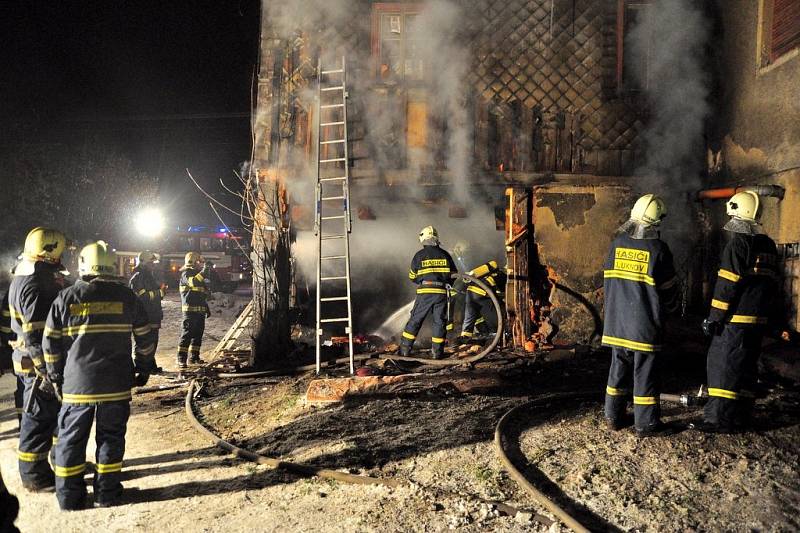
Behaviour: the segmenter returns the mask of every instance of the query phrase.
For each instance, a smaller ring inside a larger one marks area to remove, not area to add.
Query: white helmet
[[[731,197],[726,204],[728,215],[735,218],[751,222],[758,222],[760,215],[760,200],[758,194],[753,191],[746,190],[738,193]]]
[[[435,227],[431,226],[427,226],[419,232],[419,240],[421,244],[427,241],[434,241],[438,244],[439,240],[438,233]]]
[[[663,200],[658,196],[654,194],[645,194],[636,201],[631,211],[630,219],[636,222],[649,226],[659,225],[663,219],[667,214],[666,206]]]

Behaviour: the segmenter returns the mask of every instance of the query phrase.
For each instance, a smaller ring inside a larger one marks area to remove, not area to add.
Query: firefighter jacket
[[[501,298],[505,288],[506,274],[499,269],[496,261],[492,260],[470,271],[470,275],[474,276],[489,286],[498,298]],[[488,296],[485,290],[474,284],[468,284],[467,290],[481,296]]]
[[[32,275],[14,275],[9,290],[8,297],[11,329],[16,338],[13,342],[14,352],[12,357],[15,374],[22,376],[31,376],[36,372],[44,374],[46,370],[42,349],[42,336],[50,306],[63,286],[63,277],[60,273],[61,266],[36,261]]]
[[[129,286],[137,296],[143,304],[147,313],[151,325],[159,326],[163,318],[163,312],[161,302],[165,294],[156,280],[152,272],[147,268],[136,267],[130,281]]]
[[[452,274],[457,273],[457,269],[453,260],[449,253],[438,246],[426,245],[415,254],[412,260],[409,272],[409,277],[411,281],[418,285],[416,294],[447,294],[446,286],[452,282]]]
[[[130,400],[135,371],[150,372],[155,365],[153,344],[147,345],[150,330],[149,319],[142,303],[123,282],[105,278],[95,278],[89,282],[81,280],[71,287],[63,290],[52,305],[44,332],[43,348],[49,377],[53,382],[62,383],[63,402],[69,404],[95,404],[104,402]],[[135,364],[131,357],[131,333],[135,340]]]
[[[710,311],[709,319],[716,322],[725,322],[742,326],[765,325],[773,319],[777,319],[783,308],[779,300],[780,293],[777,250],[773,240],[764,234],[751,235],[739,233],[731,233],[731,238],[723,250]]]
[[[208,309],[207,301],[209,290],[209,283],[208,273],[209,269],[205,268],[201,271],[190,267],[184,267],[181,275],[179,287],[182,305],[182,311],[185,313],[200,313],[205,314]]]
[[[626,234],[620,234],[613,241],[604,266],[605,318],[602,345],[642,352],[659,352],[661,348],[664,321],[666,312],[674,312],[678,306],[678,285],[672,255],[666,243],[657,238],[636,239]]]

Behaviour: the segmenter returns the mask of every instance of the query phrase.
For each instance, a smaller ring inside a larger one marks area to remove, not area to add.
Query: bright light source
[[[163,232],[165,225],[165,220],[159,209],[149,208],[141,211],[136,217],[134,223],[138,232],[144,236],[152,238],[159,236]]]

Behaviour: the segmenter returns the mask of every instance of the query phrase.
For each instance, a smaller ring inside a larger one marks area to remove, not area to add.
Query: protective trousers
[[[23,486],[34,488],[53,486],[53,472],[48,462],[48,456],[51,452],[53,443],[57,438],[57,422],[60,404],[54,395],[48,395],[40,391],[32,398],[30,413],[23,412],[19,431],[18,460],[20,476]],[[32,389],[35,380],[34,376],[25,376],[21,378],[24,384],[23,396],[25,400],[31,397]]]
[[[437,355],[442,355],[445,340],[447,324],[448,299],[445,294],[418,294],[407,323],[402,334],[402,345],[411,349],[424,321],[428,314],[432,314],[432,354]]]
[[[484,330],[492,331],[496,331],[497,327],[497,319],[492,300],[487,296],[479,295],[468,290],[465,299],[464,321],[462,325],[462,331],[461,335],[465,337],[470,337],[477,333],[480,328],[485,325]]]
[[[188,354],[190,363],[199,360],[200,351],[205,324],[205,314],[201,313],[188,312],[183,314],[182,333],[180,338],[177,359],[178,363],[186,363]]]
[[[660,355],[652,352],[637,352],[615,347],[612,351],[612,360],[606,389],[605,412],[605,417],[610,420],[621,421],[624,417],[628,400],[631,392],[630,385],[633,380],[634,423],[637,430],[645,430],[649,427],[659,423],[660,417],[659,395],[660,391]]]
[[[86,449],[92,425],[96,418],[96,472],[94,478],[94,503],[113,503],[122,494],[121,474],[127,424],[130,414],[130,401],[117,401],[92,405],[64,404],[60,412],[58,421],[59,435],[55,457],[56,494],[61,510],[82,509],[85,505],[86,491],[84,477],[86,466]]]
[[[709,400],[705,406],[704,417],[706,422],[724,429],[732,429],[737,426],[746,426],[750,422],[755,401],[754,391],[757,381],[757,364],[760,354],[763,330],[757,327],[743,327],[727,324],[720,335],[713,337],[707,358],[707,375]]]

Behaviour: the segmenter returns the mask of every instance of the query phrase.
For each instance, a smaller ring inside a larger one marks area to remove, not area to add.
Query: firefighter
[[[464,319],[459,340],[463,342],[469,340],[482,328],[486,331],[494,331],[497,327],[497,317],[491,299],[485,290],[471,283],[467,285],[466,291]],[[489,286],[495,296],[501,301],[503,296],[505,286],[506,276],[499,268],[496,260],[491,260],[468,272],[472,276],[477,278]]]
[[[59,230],[37,227],[30,231],[26,238],[21,262],[16,266],[8,294],[11,328],[17,339],[12,342],[14,372],[21,377],[24,385],[23,400],[28,412],[23,412],[20,426],[18,452],[19,471],[23,487],[30,492],[51,491],[54,484],[53,472],[48,462],[48,455],[57,436],[56,427],[60,405],[47,375],[46,362],[48,355],[42,348],[42,337],[49,308],[64,284],[60,259],[66,247],[66,238]]]
[[[13,371],[11,342],[17,340],[11,329],[10,320],[11,316],[8,303],[8,287],[5,288],[0,299],[0,375],[5,371],[9,370]],[[15,374],[16,387],[14,393],[15,410],[20,427],[23,409],[24,383],[22,376]]]
[[[143,304],[125,284],[124,279],[116,277],[116,253],[103,240],[84,246],[79,255],[79,281],[71,287],[62,291],[53,304],[47,319],[44,340],[48,374],[63,398],[58,419],[59,439],[56,445],[55,466],[57,499],[62,510],[77,510],[85,507],[86,491],[84,477],[86,466],[86,448],[92,426],[96,419],[96,472],[94,478],[94,507],[104,507],[116,504],[122,492],[121,475],[127,422],[130,414],[131,387],[145,385],[155,364],[153,347],[149,333],[149,318]],[[131,332],[135,340],[135,362],[131,356]]]
[[[669,434],[672,430],[660,421],[659,396],[660,378],[659,373],[665,313],[676,311],[679,306],[677,281],[672,255],[666,243],[660,239],[660,224],[667,212],[663,199],[653,194],[646,194],[637,200],[632,209],[630,218],[618,231],[604,265],[605,319],[602,344],[612,349],[612,358],[606,390],[605,415],[608,428],[615,431],[628,426],[631,420],[626,416],[627,403],[632,391],[634,408],[634,424],[637,436],[644,437]]]
[[[163,317],[162,300],[166,293],[166,284],[158,284],[154,274],[155,266],[159,261],[158,256],[151,251],[145,250],[137,255],[137,264],[130,279],[129,286],[142,302],[147,312],[150,322],[150,344],[157,350],[160,329]],[[162,368],[156,367],[153,373],[159,373]]]
[[[770,323],[775,324],[782,306],[777,304],[780,294],[777,251],[774,241],[764,234],[760,223],[760,203],[758,195],[750,190],[735,194],[727,203],[727,214],[732,218],[723,228],[730,235],[722,254],[709,315],[703,323],[703,331],[712,338],[707,357],[707,376],[709,400],[705,407],[703,422],[691,427],[707,432],[729,433],[746,427],[750,420],[754,403],[754,391],[757,380],[757,361],[760,355],[762,339]]]
[[[209,289],[210,264],[205,262],[201,255],[195,252],[188,252],[185,257],[184,264],[181,268],[180,289],[183,317],[182,328],[177,357],[177,363],[180,369],[187,369],[187,355],[190,364],[201,364],[200,351],[205,325],[205,319],[211,315],[207,301]]]
[[[403,331],[400,351],[401,355],[409,355],[424,320],[428,314],[432,314],[432,359],[443,358],[445,337],[448,324],[448,287],[453,274],[458,271],[449,253],[440,247],[437,229],[428,225],[419,232],[419,239],[423,247],[412,259],[409,275],[410,280],[417,285],[415,302],[408,321]]]

